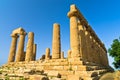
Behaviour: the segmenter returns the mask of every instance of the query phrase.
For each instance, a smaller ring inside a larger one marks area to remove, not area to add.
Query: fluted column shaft
[[[36,56],[37,44],[33,44],[33,59],[31,60],[35,61],[36,60]]]
[[[79,39],[79,35],[77,23],[78,21],[77,22],[76,12],[75,14],[76,9],[75,5],[72,5],[70,8],[70,13],[69,11],[68,16],[70,19],[70,45],[72,52],[71,57],[73,58],[80,57],[80,48]]]
[[[25,61],[32,61],[33,57],[33,50],[34,38],[34,33],[33,32],[29,32],[28,36],[28,40],[26,52],[26,56]]]
[[[11,35],[12,39],[10,50],[9,54],[8,63],[10,62],[14,62],[15,58],[16,51],[17,41],[18,35],[17,34],[13,34]]]
[[[55,59],[59,59],[60,57],[61,52],[61,48],[60,35],[60,25],[56,23],[53,25],[53,35],[52,48],[52,58]]]
[[[78,21],[78,27],[79,33],[80,47],[80,56],[83,60],[87,60],[88,59],[87,56],[88,55],[87,52],[86,40],[85,35],[85,29],[83,25],[82,25],[80,21]]]
[[[16,58],[16,62],[22,61],[22,54],[24,54],[24,46],[25,36],[26,34],[23,30],[21,33],[20,31],[20,36],[19,40],[17,53]]]
[[[50,59],[50,48],[46,48],[45,60],[46,59]]]

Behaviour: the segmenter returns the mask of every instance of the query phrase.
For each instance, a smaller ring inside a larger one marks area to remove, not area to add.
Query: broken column
[[[28,41],[26,51],[26,56],[25,61],[32,61],[33,57],[32,59],[33,55],[33,50],[34,38],[34,33],[33,32],[29,32],[28,37]]]
[[[16,51],[17,41],[18,35],[17,34],[13,34],[11,35],[12,39],[10,50],[9,54],[8,63],[10,62],[14,62],[15,58]]]
[[[70,51],[69,49],[67,54],[69,55],[67,55],[69,59],[70,57],[71,59],[71,49]]]
[[[16,62],[22,61],[22,54],[24,54],[24,44],[26,33],[23,29],[20,33],[20,39],[19,40],[17,53],[16,58]]]
[[[53,25],[53,35],[52,48],[52,59],[59,59],[60,57],[61,52],[61,48],[60,35],[60,25],[56,23],[54,24]]]
[[[33,44],[33,59],[31,60],[35,61],[36,60],[36,56],[37,44]]]
[[[50,48],[46,48],[45,60],[46,59],[50,59]]]
[[[61,59],[64,59],[64,52],[62,50],[61,55]]]
[[[75,5],[71,5],[70,10],[70,12],[68,12],[68,16],[70,19],[70,46],[72,51],[71,56],[73,58],[80,57],[80,52],[79,48],[80,50],[79,37],[78,29],[77,22],[78,22],[77,19],[77,9]]]

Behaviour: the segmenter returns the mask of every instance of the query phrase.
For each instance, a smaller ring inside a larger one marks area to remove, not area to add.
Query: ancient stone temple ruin
[[[46,48],[44,56],[41,59],[37,60],[36,59],[36,51],[37,47],[35,43],[34,42],[34,34],[33,32],[29,32],[28,35],[28,40],[27,44],[26,51],[24,51],[24,42],[26,34],[25,30],[23,28],[19,28],[14,30],[11,35],[12,39],[10,51],[8,59],[8,63],[4,65],[4,67],[8,67],[9,65],[10,70],[6,71],[8,72],[8,76],[16,74],[17,76],[21,76],[25,78],[27,80],[36,80],[38,79],[35,79],[36,75],[38,77],[39,75],[40,79],[39,80],[58,80],[57,77],[60,80],[99,80],[102,74],[103,75],[105,73],[110,71],[111,69],[108,63],[107,52],[107,51],[104,45],[98,37],[94,31],[80,12],[75,5],[71,5],[70,7],[70,11],[68,12],[68,16],[70,20],[70,48],[67,53],[62,52],[61,47],[60,29],[60,25],[56,23],[54,24],[53,25],[53,31],[52,50],[50,54],[50,48]],[[19,39],[18,45],[17,46],[17,41],[18,37]],[[67,57],[64,56],[64,54],[67,54]],[[43,78],[47,77],[48,78],[44,79]],[[44,77],[43,75],[44,73]],[[41,77],[42,74],[42,78]]]
[[[17,28],[19,29],[15,29],[12,33],[11,35],[12,39],[10,50],[8,61],[8,63],[12,62],[16,61],[14,62],[28,61],[35,61],[36,53],[36,44],[34,44],[34,33],[33,32],[29,32],[28,36],[28,40],[26,52],[24,50],[24,43],[26,34],[27,34],[23,28]],[[20,38],[19,39],[17,53],[16,53],[17,39],[19,36]]]

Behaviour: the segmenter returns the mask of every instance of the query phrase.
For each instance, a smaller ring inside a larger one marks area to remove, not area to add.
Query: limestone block
[[[76,75],[68,75],[67,78],[67,80],[83,80],[80,76]]]
[[[70,70],[70,66],[64,66],[64,70]]]
[[[83,62],[81,61],[73,61],[75,62],[70,62],[71,65],[83,65]]]
[[[82,66],[72,65],[72,70],[85,71],[87,71],[87,67],[85,66],[84,66],[80,65]]]
[[[52,63],[51,61],[50,65],[55,66],[59,65],[58,66],[60,65],[60,62],[54,62]]]
[[[49,80],[48,77],[47,77],[43,75],[30,75],[30,80]]]
[[[54,66],[43,66],[43,70],[53,70],[54,68]]]
[[[59,64],[64,66],[69,65],[69,62],[59,62],[61,63]]]
[[[62,70],[64,71],[59,71],[59,72],[62,76],[73,75],[74,73],[74,71],[68,71]]]
[[[57,71],[62,70],[64,69],[64,66],[53,66],[53,70],[59,70]]]
[[[57,71],[49,71],[47,74],[48,77],[52,76],[53,77],[58,77],[59,78],[60,77],[60,73]]]

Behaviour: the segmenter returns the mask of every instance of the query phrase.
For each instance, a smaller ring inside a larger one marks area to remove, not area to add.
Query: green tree
[[[114,60],[113,64],[116,69],[120,69],[120,38],[118,39],[114,39],[112,45],[110,46],[112,47],[108,49],[108,51],[109,55],[113,57],[114,59]]]

